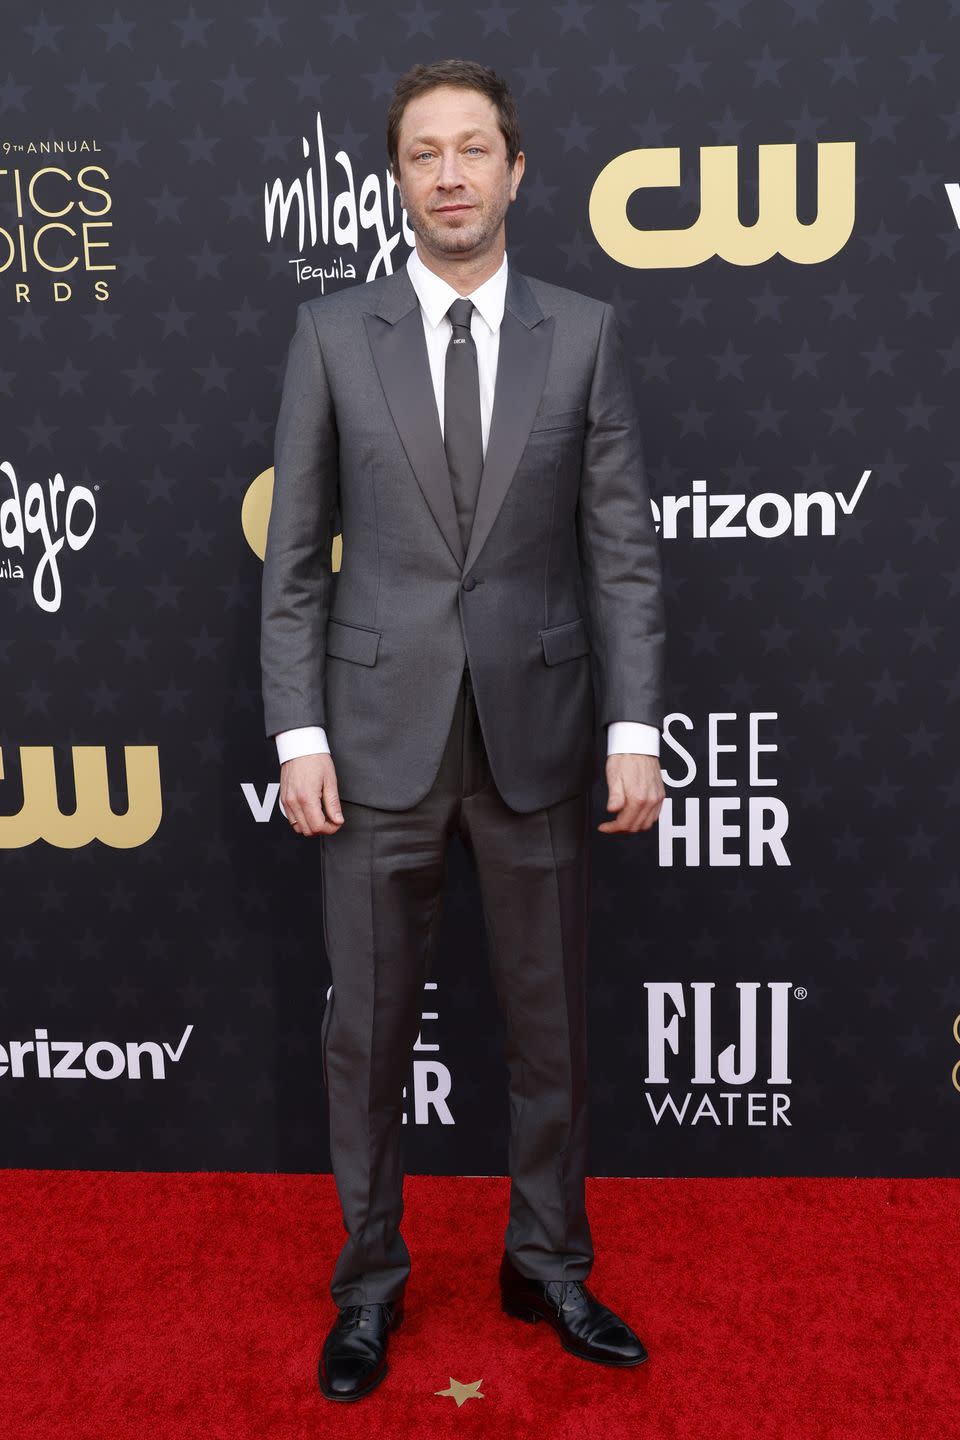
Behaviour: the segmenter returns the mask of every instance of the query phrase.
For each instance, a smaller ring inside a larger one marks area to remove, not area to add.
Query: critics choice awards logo
[[[118,268],[108,257],[113,230],[111,176],[104,166],[82,158],[101,149],[96,141],[55,139],[40,141],[0,141],[0,207],[5,221],[0,227],[0,279],[11,282],[17,304],[29,304],[41,294],[59,303],[72,299],[76,290],[101,302],[111,298],[108,279],[92,277]]]

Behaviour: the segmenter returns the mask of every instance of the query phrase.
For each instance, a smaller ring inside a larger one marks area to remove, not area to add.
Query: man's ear
[[[525,156],[522,150],[518,152],[513,168],[515,173],[512,182],[512,189],[511,200],[516,199],[517,191],[525,169]]]

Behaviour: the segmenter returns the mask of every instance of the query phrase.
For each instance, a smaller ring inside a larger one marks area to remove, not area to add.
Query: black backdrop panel
[[[329,1167],[318,1039],[327,985],[318,843],[293,836],[278,809],[276,753],[262,735],[258,668],[259,558],[280,381],[297,302],[402,265],[412,241],[387,178],[383,123],[394,78],[412,62],[462,54],[493,64],[511,80],[520,106],[527,171],[507,221],[510,260],[524,271],[613,302],[629,345],[668,586],[669,678],[663,759],[670,795],[658,833],[596,840],[591,992],[594,1172],[622,1174],[940,1174],[954,1171],[960,986],[947,923],[956,913],[955,603],[958,190],[955,63],[960,6],[786,0],[412,9],[340,0],[325,13],[299,2],[245,13],[214,2],[178,20],[143,4],[97,20],[63,4],[5,6],[0,91],[0,298],[0,604],[3,914],[1,1098],[5,1165],[166,1169],[321,1170]],[[407,1160],[414,1171],[486,1173],[506,1170],[506,1076],[473,872],[456,844],[450,854],[438,962],[407,1090]],[[607,800],[598,749],[596,821]]]

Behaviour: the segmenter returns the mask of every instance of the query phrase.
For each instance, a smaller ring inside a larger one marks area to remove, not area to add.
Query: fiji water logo
[[[724,995],[723,1020],[718,1020],[714,981],[647,983],[647,1065],[645,1098],[655,1125],[790,1126],[790,1097],[785,1088],[792,1084],[789,1066],[789,1027],[791,1003],[805,999],[808,991],[789,982],[736,982],[736,996]]]

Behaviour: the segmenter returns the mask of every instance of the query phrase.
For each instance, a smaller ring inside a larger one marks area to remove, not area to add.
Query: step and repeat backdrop
[[[318,1037],[330,978],[323,943],[319,841],[293,835],[278,806],[278,759],[263,730],[258,653],[260,582],[280,384],[298,303],[397,270],[414,242],[386,166],[385,118],[394,79],[414,62],[465,55],[504,73],[519,102],[527,169],[506,227],[511,265],[614,304],[629,351],[665,572],[669,642],[662,762],[668,798],[654,833],[595,839],[590,1005],[594,1174],[954,1174],[960,1105],[960,972],[952,937],[958,910],[957,606],[960,128],[955,86],[960,4],[890,0],[692,0],[398,8],[378,0],[187,7],[185,16],[136,4],[109,15],[55,2],[4,7],[0,72],[0,840],[3,852],[0,1074],[4,1166],[317,1171],[330,1168]],[[457,841],[450,849],[437,959],[405,1090],[407,1168],[436,1174],[506,1172],[506,1073],[475,876]],[[607,818],[599,743],[594,820]]]

